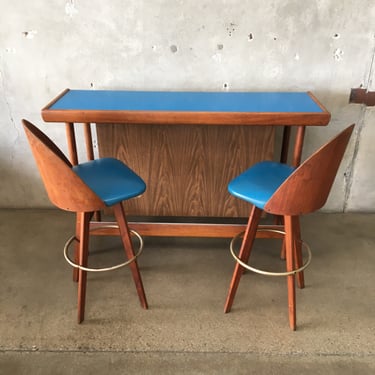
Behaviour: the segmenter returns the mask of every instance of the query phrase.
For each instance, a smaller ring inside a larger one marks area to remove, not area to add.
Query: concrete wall
[[[332,121],[327,128],[308,129],[305,150],[306,155],[348,124],[356,122],[357,128],[325,209],[334,211],[375,210],[374,169],[375,109],[357,104],[348,104],[350,89],[361,86],[374,90],[375,0],[287,0],[283,1],[253,0],[124,0],[98,1],[58,0],[42,1],[1,0],[0,41],[0,176],[0,207],[38,207],[49,206],[22,130],[20,120],[23,116],[41,126],[65,150],[65,135],[63,126],[42,123],[39,110],[65,88],[123,89],[248,90],[291,90],[312,91],[332,113]]]

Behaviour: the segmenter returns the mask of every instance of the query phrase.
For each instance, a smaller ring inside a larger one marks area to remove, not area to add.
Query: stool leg
[[[299,216],[293,216],[293,226],[294,240],[295,238],[294,255],[296,264],[296,268],[298,268],[302,267],[303,262],[302,261],[302,252],[301,233]],[[304,272],[302,271],[296,274],[297,278],[297,284],[300,289],[303,289],[305,286],[304,276]]]
[[[280,259],[285,261],[286,257],[285,240],[285,238],[282,243],[280,254]],[[284,222],[283,217],[278,216],[279,220],[278,220],[277,224],[282,225],[284,225]]]
[[[285,241],[283,241],[280,253],[280,258],[281,260],[285,260],[286,256]]]
[[[113,207],[117,222],[119,226],[120,233],[126,254],[129,259],[134,257],[133,245],[132,244],[131,237],[125,215],[124,210],[121,203],[114,205]],[[146,298],[142,281],[137,262],[136,260],[129,264],[132,274],[133,278],[141,304],[144,309],[148,309],[148,306]]]
[[[291,216],[285,216],[285,237],[286,259],[286,265],[287,271],[292,271],[294,268],[294,253],[295,245],[294,232],[295,228],[294,227],[295,219]],[[288,300],[289,322],[290,328],[295,331],[296,327],[296,307],[295,284],[295,275],[294,274],[287,276]]]
[[[76,238],[78,239],[80,235],[81,226],[80,219],[80,214],[78,213],[76,213],[76,217],[75,234]],[[75,244],[74,260],[76,264],[79,264],[80,245],[77,241]],[[78,282],[79,278],[79,269],[77,268],[73,268],[73,280],[74,282]]]
[[[89,231],[89,224],[91,217],[91,213],[80,213],[79,216],[80,227],[79,234],[79,257],[78,264],[82,266],[87,267],[88,259],[88,253]],[[78,272],[78,323],[80,323],[84,320],[85,308],[86,290],[87,276],[87,272],[79,269]]]
[[[299,217],[295,216],[293,220],[294,220],[294,224],[295,231],[294,229],[295,237],[294,235],[295,240],[294,253],[296,268],[298,268],[302,267],[303,262],[302,261],[302,248],[301,237],[300,224]],[[302,270],[301,272],[297,273],[297,284],[300,289],[303,289],[305,286],[304,277],[304,273]],[[285,239],[282,244],[282,248],[280,256],[281,260],[285,260]]]
[[[239,258],[246,263],[248,262],[251,251],[256,234],[258,226],[259,221],[262,213],[262,210],[253,205],[246,229],[239,254]],[[224,313],[230,312],[234,299],[239,283],[241,277],[244,269],[239,263],[236,263],[226,301],[224,309]]]
[[[80,238],[81,224],[81,218],[80,213],[76,213],[76,229],[75,236],[78,240]],[[74,260],[76,264],[79,264],[80,254],[80,246],[78,242],[77,243],[76,241],[75,246]],[[77,268],[73,268],[73,281],[78,283],[79,279],[79,269]],[[94,213],[92,211],[88,220],[90,222]]]

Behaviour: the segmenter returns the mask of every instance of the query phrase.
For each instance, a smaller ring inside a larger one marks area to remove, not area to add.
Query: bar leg
[[[84,123],[83,125],[84,131],[84,135],[86,148],[86,152],[87,160],[94,160],[94,151],[92,138],[91,125],[90,123]],[[94,214],[94,217],[95,221],[101,221],[101,212],[97,210]]]
[[[69,154],[70,161],[73,165],[77,165],[78,163],[77,147],[76,142],[74,126],[74,123],[66,123],[66,130],[67,142]]]
[[[292,161],[293,166],[297,167],[301,164],[302,150],[304,141],[305,131],[305,126],[298,126],[297,129],[295,142],[293,154],[293,163]]]
[[[289,151],[290,141],[291,131],[291,127],[289,126],[284,126],[283,132],[282,145],[280,159],[280,163],[286,164],[288,161]],[[280,254],[280,258],[285,261],[285,241],[283,240],[282,246]],[[283,225],[284,221],[283,222],[283,217],[278,215],[275,219],[275,223],[279,225]]]
[[[289,148],[291,131],[291,127],[289,126],[284,126],[283,132],[282,145],[280,158],[280,162],[285,164],[288,160]]]
[[[84,123],[84,136],[85,140],[86,150],[87,159],[90,160],[94,160],[94,155],[92,139],[91,124],[89,123]]]

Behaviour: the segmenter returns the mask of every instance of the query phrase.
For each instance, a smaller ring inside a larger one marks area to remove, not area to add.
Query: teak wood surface
[[[145,180],[147,187],[145,194],[139,198],[126,202],[127,215],[153,216],[202,217],[248,217],[249,206],[228,194],[227,186],[231,179],[254,163],[264,159],[269,160],[273,158],[274,142],[274,127],[208,126],[185,126],[146,125],[139,127],[133,125],[111,124],[98,124],[97,129],[100,157],[115,157],[123,161]]]

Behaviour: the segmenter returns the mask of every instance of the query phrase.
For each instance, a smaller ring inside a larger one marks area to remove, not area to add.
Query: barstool
[[[128,260],[122,264],[104,269],[115,269],[129,264],[142,308],[148,309],[148,307],[141,277],[136,260],[142,249],[143,245],[142,239],[139,234],[129,229],[123,207],[122,201],[141,195],[147,189],[144,181],[134,172],[122,162],[113,158],[102,158],[73,166],[58,147],[37,127],[26,120],[22,120],[23,126],[49,198],[54,205],[63,210],[75,212],[77,219],[76,227],[78,235],[70,238],[64,248],[64,254],[69,263],[78,269],[78,324],[84,320],[87,278],[87,271],[102,271],[103,269],[91,269],[87,267],[88,259],[88,251],[90,228],[90,221],[94,213],[106,207],[112,207],[114,212],[126,255]],[[78,262],[72,261],[67,254],[69,245],[74,241],[79,241]],[[140,245],[136,255],[134,252],[131,237],[131,233],[139,238]]]
[[[347,128],[319,149],[297,168],[273,161],[264,161],[256,164],[232,180],[228,186],[229,192],[234,196],[253,204],[238,256],[234,253],[233,244],[237,235],[231,244],[231,250],[236,262],[225,305],[224,312],[230,312],[241,276],[245,268],[255,272],[266,274],[269,273],[260,271],[248,264],[249,259],[254,240],[258,229],[258,225],[263,211],[275,215],[282,216],[284,221],[284,233],[286,265],[286,272],[280,274],[287,277],[289,317],[290,329],[295,330],[296,324],[295,274],[302,276],[303,270],[307,267],[309,260],[303,265],[302,261],[299,216],[305,214],[311,213],[319,209],[325,204],[354,127],[354,124]],[[299,277],[299,286],[303,288],[303,278]]]

